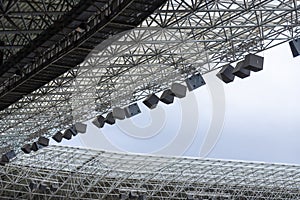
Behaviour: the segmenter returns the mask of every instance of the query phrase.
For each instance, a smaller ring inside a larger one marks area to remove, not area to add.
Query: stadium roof
[[[1,39],[3,43],[1,47],[4,57],[4,63],[1,67],[0,80],[0,131],[1,135],[0,142],[3,149],[13,148],[17,149],[26,142],[32,141],[41,135],[52,136],[56,131],[66,129],[75,122],[87,120],[99,114],[105,113],[116,106],[122,106],[145,97],[149,93],[162,91],[175,81],[181,81],[190,75],[198,72],[202,74],[218,69],[221,65],[241,60],[247,53],[257,53],[295,38],[299,37],[299,6],[296,1],[288,0],[232,1],[224,0],[214,1],[174,0],[162,1],[130,0],[98,1],[94,0],[82,1],[45,0],[40,2],[32,1],[11,0],[1,3]]]

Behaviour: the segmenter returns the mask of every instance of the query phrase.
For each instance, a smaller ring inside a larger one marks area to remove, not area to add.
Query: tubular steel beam
[[[188,197],[195,199],[255,199],[284,200],[300,198],[300,178],[299,173],[300,169],[298,165],[271,164],[265,163],[218,160],[211,159],[170,157],[117,153],[95,150],[68,147],[50,146],[29,155],[22,155],[5,166],[0,168],[1,186],[0,194],[3,199],[99,199],[117,199],[121,193],[127,195],[131,194],[143,195],[148,199],[158,200],[163,199],[182,200]],[[45,186],[45,190],[40,190],[40,185]]]
[[[167,88],[175,81],[182,81],[193,73],[205,74],[217,69],[222,65],[241,60],[248,53],[257,53],[283,43],[300,36],[299,21],[300,6],[297,1],[290,0],[232,1],[183,1],[169,0],[158,9],[137,27],[108,38],[103,44],[94,49],[89,45],[84,44],[78,46],[76,51],[90,51],[91,53],[84,62],[57,78],[29,94],[24,95],[22,99],[0,112],[0,133],[5,137],[1,141],[4,146],[12,146],[17,147],[23,144],[25,140],[30,140],[40,135],[51,135],[70,126],[74,122],[86,120],[107,112],[116,106],[121,107],[140,99],[151,93],[162,91]],[[7,94],[15,91],[19,96],[22,91],[8,88],[22,78],[17,76],[12,82],[0,86],[0,90]],[[46,83],[48,79],[43,76],[32,76],[32,81]],[[14,143],[8,138],[13,135],[26,135]],[[57,70],[66,67],[67,63],[54,63],[53,67]],[[37,64],[28,69],[30,74],[37,67],[42,65]],[[120,24],[116,17],[112,23],[114,28]],[[63,40],[60,47],[64,46]],[[75,41],[70,37],[70,41]],[[52,58],[51,53],[48,58]],[[72,58],[67,62],[72,62]]]

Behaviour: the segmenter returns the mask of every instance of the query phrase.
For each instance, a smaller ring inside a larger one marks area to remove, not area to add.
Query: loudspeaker
[[[72,134],[73,135],[71,130],[69,129],[68,129],[64,131],[63,138],[68,139],[66,140],[70,140],[72,138]]]
[[[179,98],[182,98],[186,96],[186,92],[187,90],[186,86],[182,85],[178,83],[173,83],[171,86],[171,91],[173,94],[175,96]]]
[[[216,76],[224,82],[227,83],[232,82],[234,79],[234,75],[232,73],[234,68],[229,64],[228,64],[224,66],[223,66],[221,70],[218,72]]]
[[[50,184],[49,190],[52,192],[56,192],[58,190],[58,186],[52,184],[51,186]]]
[[[39,144],[43,146],[44,146],[44,147],[49,145],[49,139],[45,137],[40,137],[37,142]]]
[[[133,199],[138,198],[139,194],[138,196],[137,192],[132,191],[130,192],[129,193],[129,199]]]
[[[4,60],[4,50],[0,50],[0,66],[3,64]],[[0,41],[0,46],[4,46],[4,42],[2,41]]]
[[[200,73],[199,73],[197,74],[196,74],[186,79],[185,81],[187,85],[189,91],[195,90],[196,89],[206,84],[206,83]]]
[[[264,59],[263,57],[252,54],[249,54],[245,56],[245,59],[243,64],[243,68],[246,69],[250,70],[254,72],[257,72],[262,70],[263,68]]]
[[[87,125],[83,123],[77,122],[79,123],[75,123],[74,127],[76,131],[76,132],[81,133],[86,133],[87,127]]]
[[[9,161],[15,157],[16,157],[16,154],[14,150],[11,150],[6,153],[2,155],[2,157],[1,161],[8,163]]]
[[[30,144],[26,144],[22,146],[21,149],[24,153],[29,154],[31,151],[31,145]]]
[[[40,183],[38,187],[38,190],[42,192],[45,192],[47,188],[47,186],[41,183]]]
[[[60,142],[61,142],[63,138],[63,134],[59,131],[56,133],[55,132],[55,136],[54,134],[52,138],[55,140],[55,141],[59,143]]]
[[[33,142],[33,144],[31,146],[31,150],[36,151],[37,151],[43,147],[44,146],[39,145],[37,142]]]
[[[236,76],[238,76],[239,78],[243,78],[242,79],[247,77],[250,76],[250,70],[243,68],[244,64],[244,61],[239,61],[241,62],[238,62],[232,73]]]
[[[126,200],[128,197],[129,196],[123,193],[122,193],[120,194],[119,195],[119,199],[122,200]]]
[[[106,123],[111,125],[115,124],[115,120],[113,116],[112,112],[109,112],[106,117],[105,120]]]
[[[73,136],[76,136],[78,133],[75,127],[75,125],[71,125],[73,126],[68,129],[71,131],[71,132]]]
[[[100,115],[96,117],[92,122],[96,127],[101,128],[104,126],[105,122],[105,118],[101,115]]]
[[[6,162],[5,162],[1,160],[0,161],[0,166],[5,166]]]
[[[38,185],[32,182],[30,182],[29,185],[30,190],[32,191],[36,189],[37,189],[38,186],[36,186]]]
[[[114,109],[113,107],[112,114],[114,118],[115,119],[124,120],[125,118],[125,113],[124,109],[123,109],[119,107],[115,107]]]
[[[140,113],[141,113],[141,111],[137,103],[133,103],[135,104],[132,104],[124,108],[126,117],[129,118],[134,116]]]
[[[150,94],[143,102],[148,108],[152,109],[156,108],[157,105],[159,101],[159,98],[154,94]]]
[[[289,42],[290,47],[294,58],[295,57],[296,57],[300,55],[300,38],[296,38],[298,39],[295,39]]]
[[[146,200],[146,195],[139,195],[138,200]]]
[[[174,99],[174,95],[172,91],[170,89],[166,89],[168,90],[165,90],[162,94],[160,98],[160,102],[161,101],[166,104],[170,104],[173,103]]]

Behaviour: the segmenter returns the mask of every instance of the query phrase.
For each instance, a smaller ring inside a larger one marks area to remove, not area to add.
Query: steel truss
[[[40,135],[51,135],[55,132],[64,128],[77,121],[85,120],[106,112],[115,106],[122,106],[142,98],[149,93],[162,91],[175,81],[181,81],[188,76],[197,72],[204,74],[217,69],[223,64],[238,61],[247,53],[257,53],[290,40],[299,36],[299,16],[300,8],[299,1],[291,0],[230,1],[226,0],[210,1],[202,1],[188,0],[184,1],[170,0],[149,17],[137,28],[110,38],[106,42],[107,49],[100,46],[94,50],[82,64],[47,84],[8,108],[0,112],[1,146],[7,146],[18,147],[26,141],[34,139]]]
[[[38,1],[32,0],[28,0],[24,1],[20,0],[6,0],[4,1],[0,1],[0,41],[4,42],[4,44],[0,44],[0,49],[4,54],[4,63],[7,59],[7,58],[13,55],[21,48],[32,42],[34,38],[38,35],[55,21],[66,12],[72,9],[80,0],[42,0]]]
[[[128,193],[132,191],[143,194],[149,199],[187,199],[187,196],[202,199],[273,199],[300,199],[300,166],[290,165],[259,163],[195,158],[173,157],[168,157],[107,152],[103,151],[69,147],[51,146],[30,155],[21,155],[12,162],[0,169],[1,183],[0,195],[2,199],[102,199],[117,199],[120,193]],[[30,182],[36,184],[37,188],[32,190],[29,186]],[[39,188],[39,184],[48,187],[43,192]],[[57,189],[49,191],[51,187]]]

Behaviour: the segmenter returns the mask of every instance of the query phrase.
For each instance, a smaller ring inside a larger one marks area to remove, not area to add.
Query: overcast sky
[[[65,141],[60,144],[86,147],[116,151],[124,151],[142,153],[151,153],[173,155],[179,155],[225,159],[245,160],[284,163],[295,163],[300,164],[300,104],[300,77],[300,57],[294,59],[287,43],[260,54],[265,58],[264,70],[256,73],[252,72],[250,77],[243,79],[236,78],[233,83],[224,84],[212,73],[204,76],[207,85],[187,94],[184,99],[176,99],[174,104],[168,105],[160,104],[156,109],[151,111],[140,102],[138,102],[143,113],[130,119],[119,121],[114,126],[106,125],[102,130],[98,129],[88,122],[88,133],[74,137],[71,141]]]

